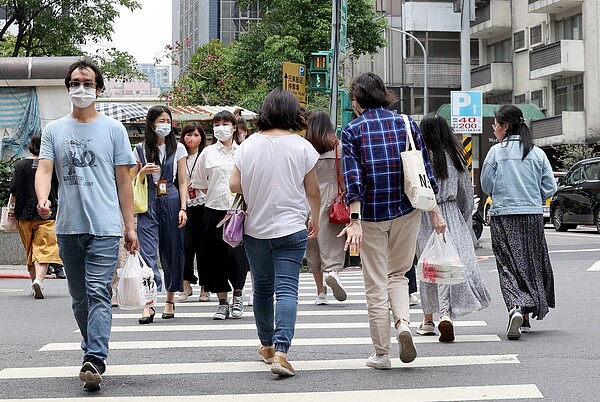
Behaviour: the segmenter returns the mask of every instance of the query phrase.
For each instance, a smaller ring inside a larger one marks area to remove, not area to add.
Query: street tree
[[[261,22],[250,26],[250,32],[258,27],[270,36],[275,35],[282,37],[290,36],[298,38],[299,44],[299,49],[304,55],[308,55],[312,52],[330,49],[331,45],[331,24],[332,0],[237,0],[241,8],[259,4],[261,11]],[[354,57],[375,52],[386,44],[382,32],[386,25],[385,19],[379,18],[370,0],[348,0],[347,39],[350,46],[350,57]],[[308,56],[304,56],[307,62]]]
[[[119,14],[118,7],[122,6],[132,11],[141,8],[140,2],[134,0],[0,0],[0,8],[6,9],[6,22],[0,29],[0,57],[57,56],[82,56],[87,55],[81,50],[83,45],[98,43],[110,40],[114,31],[114,23]],[[113,48],[90,56],[108,72],[109,78],[124,79],[140,78],[133,56]]]

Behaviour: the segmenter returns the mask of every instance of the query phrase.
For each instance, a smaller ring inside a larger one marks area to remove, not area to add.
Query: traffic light
[[[323,91],[325,92],[330,90],[330,67],[331,51],[321,51],[317,52],[311,53],[310,64],[310,87],[312,90]]]

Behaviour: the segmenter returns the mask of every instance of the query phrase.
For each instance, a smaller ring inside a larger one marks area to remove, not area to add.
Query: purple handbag
[[[246,205],[241,194],[237,194],[231,209],[228,210],[225,217],[217,224],[217,228],[223,226],[223,232],[222,239],[233,248],[240,246],[243,242],[244,222],[246,214]]]

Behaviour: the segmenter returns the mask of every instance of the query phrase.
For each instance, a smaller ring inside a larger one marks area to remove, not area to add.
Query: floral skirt
[[[545,237],[543,215],[515,215],[495,216],[491,217],[490,225],[492,248],[495,255],[501,290],[507,309],[518,306],[523,313],[531,313],[533,318],[542,319],[555,304],[554,280]]]

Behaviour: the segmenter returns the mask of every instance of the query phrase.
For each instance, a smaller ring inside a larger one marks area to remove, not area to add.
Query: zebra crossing
[[[397,356],[397,340],[392,338],[392,371],[383,372],[365,367],[365,361],[372,349],[369,333],[362,274],[359,270],[342,273],[341,279],[348,293],[348,300],[341,303],[329,296],[329,306],[315,306],[316,292],[312,275],[301,273],[298,315],[295,335],[289,357],[290,362],[297,371],[297,377],[277,381],[255,352],[258,344],[251,306],[247,308],[242,318],[215,322],[212,317],[217,307],[217,301],[198,303],[199,288],[194,287],[194,294],[185,303],[177,303],[174,321],[157,318],[152,325],[140,325],[136,322],[141,314],[114,309],[109,361],[101,392],[93,399],[111,401],[177,401],[181,400],[224,401],[242,398],[246,401],[345,401],[390,400],[432,401],[526,399],[544,398],[536,384],[518,384],[493,381],[486,385],[461,380],[461,370],[487,370],[494,374],[494,367],[517,367],[522,365],[517,354],[481,353],[501,348],[475,348],[475,345],[499,345],[506,340],[493,333],[485,333],[487,321],[463,319],[455,321],[456,339],[454,349],[461,345],[472,346],[472,353],[453,353],[452,346],[439,353],[437,337],[414,336],[420,354],[411,364],[402,364]],[[36,400],[70,401],[87,400],[90,396],[75,388],[80,365],[31,366],[0,369],[0,391],[10,381],[49,381],[61,385],[63,397],[48,398],[0,399],[0,401]],[[73,327],[73,335],[67,342],[50,342],[31,352],[44,362],[44,355],[66,356],[69,363],[78,362],[81,354],[78,330]],[[195,384],[192,390],[168,385],[154,393],[140,392],[138,387],[119,387],[118,383],[135,384],[162,379],[166,384],[175,378]],[[434,386],[411,387],[411,379],[443,372]],[[421,320],[422,310],[410,308],[413,333]],[[207,385],[211,380],[229,384],[220,391]],[[164,305],[164,295],[160,295],[157,307]],[[454,373],[446,382],[442,377],[447,373]],[[334,379],[331,387],[323,378]],[[389,380],[382,386],[382,378]]]

